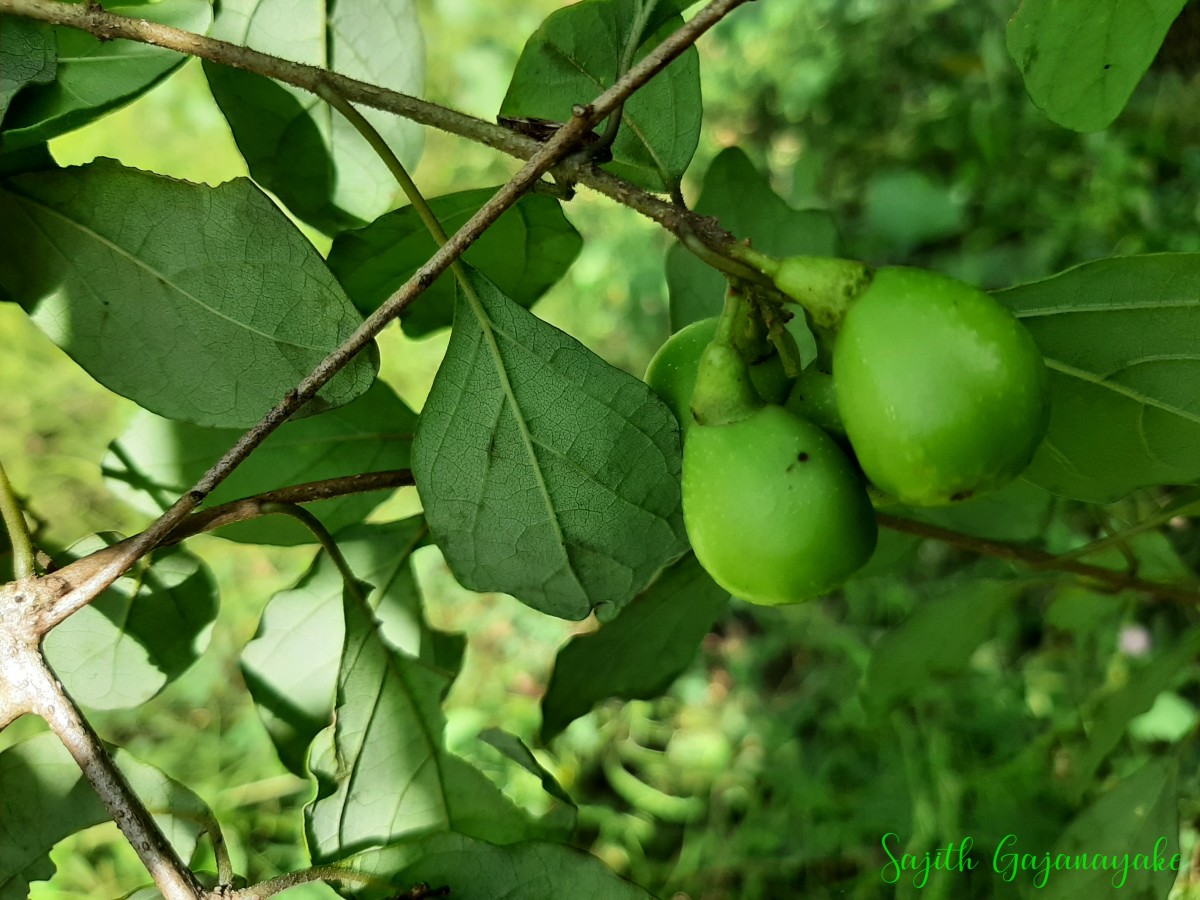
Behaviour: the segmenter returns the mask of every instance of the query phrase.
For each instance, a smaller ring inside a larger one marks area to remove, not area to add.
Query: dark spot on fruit
[[[968,490],[959,492],[951,496],[951,502],[957,502],[962,501],[970,498],[973,494],[973,492]]]
[[[806,462],[809,458],[809,454],[806,452],[802,452],[798,454],[797,459],[800,462]]]
[[[1111,64],[1105,64],[1103,67],[1104,70],[1108,70],[1111,69]]]

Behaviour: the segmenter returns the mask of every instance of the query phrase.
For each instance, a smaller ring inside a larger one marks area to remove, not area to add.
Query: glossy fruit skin
[[[831,591],[868,560],[878,539],[876,519],[862,481],[849,459],[822,430],[781,407],[767,404],[740,421],[718,426],[693,426],[684,445],[683,480],[683,509],[688,536],[699,561],[719,585],[736,597],[761,605],[779,605],[805,601]]]
[[[714,317],[692,323],[675,333],[663,344],[649,363],[644,380],[673,412],[685,431],[695,422],[689,407],[694,388],[701,355],[715,335],[718,319]],[[750,378],[760,396],[768,403],[782,403],[792,387],[778,356],[772,356],[763,362],[749,367]]]
[[[876,486],[906,503],[927,506],[948,504],[999,486],[1013,479],[1027,466],[1045,433],[1048,417],[1047,377],[1044,361],[1031,336],[1010,313],[982,291],[936,272],[898,267],[877,270],[870,285],[848,308],[833,349],[833,372],[836,401],[844,427],[863,471]]]

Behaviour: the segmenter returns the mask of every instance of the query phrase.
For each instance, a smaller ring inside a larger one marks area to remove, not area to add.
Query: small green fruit
[[[679,421],[683,430],[690,428],[694,421],[690,407],[701,356],[715,335],[718,319],[714,317],[692,323],[674,334],[663,344],[649,363],[644,380],[667,405]],[[792,383],[784,370],[782,361],[776,354],[748,368],[750,379],[760,397],[767,403],[781,403],[787,396]]]
[[[775,605],[807,601],[836,587],[869,559],[877,540],[877,526],[873,509],[857,471],[831,438],[814,425],[779,406],[765,406],[737,422],[713,426],[695,425],[688,433],[684,449],[682,496],[686,529],[696,556],[715,581],[735,596],[758,604]]]
[[[833,354],[834,391],[842,422],[863,471],[875,485],[905,503],[927,506],[947,504],[1005,484],[1025,469],[1044,434],[1048,417],[1047,377],[1044,362],[1031,336],[1009,312],[981,290],[937,273],[911,268],[887,268],[876,271],[870,284],[850,305],[836,338]]]

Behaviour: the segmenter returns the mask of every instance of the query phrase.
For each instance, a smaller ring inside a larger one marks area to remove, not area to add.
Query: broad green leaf
[[[522,51],[500,111],[502,116],[540,118],[564,123],[571,117],[573,105],[589,103],[615,82],[640,0],[584,0],[552,13],[529,39]],[[623,105],[621,129],[612,148],[613,160],[605,168],[651,191],[669,190],[678,184],[697,147],[701,121],[701,103],[698,54],[692,46],[637,92]],[[653,34],[639,46],[636,59],[640,59],[683,23],[672,14],[687,4],[662,2],[644,33]]]
[[[39,143],[78,128],[141,95],[186,61],[186,57],[175,52],[135,41],[116,40],[103,42],[79,29],[56,27],[58,67],[52,82],[24,88],[13,100],[3,121],[2,143],[6,151]],[[193,0],[163,0],[155,3],[135,2],[105,6],[107,12],[146,20],[201,34],[207,31],[212,21],[211,5]],[[6,22],[4,34],[7,45],[10,31]]]
[[[245,178],[214,187],[190,184],[100,160],[86,166],[19,175],[6,180],[0,190],[0,237],[7,250],[0,258],[0,287],[20,303],[43,330],[96,380],[158,415],[209,426],[244,427],[253,424],[362,322],[311,244],[263,193]],[[375,361],[362,353],[330,382],[307,409],[308,414],[349,402],[371,386]]]
[[[867,186],[864,213],[864,227],[869,233],[884,239],[891,253],[902,254],[924,244],[962,233],[965,223],[964,207],[961,200],[956,198],[951,187],[934,180],[921,171],[907,170],[881,173],[871,178]]]
[[[566,272],[579,253],[583,240],[564,215],[559,202],[550,197],[534,194],[523,197],[467,249],[464,259],[495,283],[502,292],[524,307],[529,307]],[[438,247],[411,206],[387,213],[361,229],[343,232],[335,238],[326,262],[363,315],[371,313],[432,256]],[[455,282],[449,273],[439,279],[400,316],[406,333],[416,338],[453,323]],[[461,227],[496,191],[492,187],[447,195],[430,201],[431,208],[449,235]]]
[[[649,699],[660,695],[693,660],[703,639],[726,606],[730,595],[715,584],[691,554],[670,567],[660,578],[622,610],[618,616],[593,633],[574,637],[559,651],[542,706],[541,740],[548,742],[600,701],[612,697],[624,699]]]
[[[677,424],[672,414],[643,382],[606,364],[582,345],[517,305],[481,276],[468,270],[474,289],[472,297],[459,290],[454,327],[448,349],[421,415],[413,448],[413,472],[431,530],[459,583],[474,591],[505,591],[538,610],[564,618],[583,619],[597,604],[619,608],[640,591],[663,566],[686,548],[680,508],[680,449]]]
[[[1085,855],[1091,866],[1086,869],[1048,869],[1039,881],[1037,871],[1018,873],[1018,881],[1031,881],[1037,889],[1036,896],[1061,900],[1075,900],[1082,897],[1125,896],[1143,898],[1168,897],[1182,863],[1179,858],[1179,808],[1178,763],[1173,757],[1150,760],[1103,795],[1079,815],[1062,834],[1049,854],[1056,862],[1064,857],[1074,861]],[[995,869],[1005,881],[1012,860],[1000,854],[1030,852],[1018,843],[998,852]],[[1038,856],[1047,852],[1039,849]]]
[[[530,836],[533,825],[483,774],[443,748],[444,718],[440,704],[451,682],[448,675],[394,648],[384,639],[379,626],[359,601],[346,592],[343,603],[345,638],[339,669],[334,724],[319,734],[311,747],[310,768],[318,782],[316,799],[306,807],[307,844],[315,864],[329,863],[352,853],[410,836],[449,831],[504,844]]]
[[[872,710],[882,712],[897,704],[901,704],[923,692],[934,676],[956,674],[966,669],[976,648],[992,634],[992,622],[1021,588],[1011,582],[979,579],[960,582],[923,601],[903,624],[888,631],[872,649],[862,690],[864,701]]]
[[[242,670],[248,687],[283,763],[296,774],[305,775],[305,754],[314,736],[332,721],[338,667],[345,632],[341,600],[344,581],[327,554],[321,553],[293,588],[274,594],[265,608],[256,634],[242,653]],[[420,595],[410,564],[411,552],[425,542],[428,533],[421,516],[381,525],[361,525],[336,534],[338,545],[356,577],[375,585],[368,598],[388,644],[449,672],[458,672],[463,650],[463,637],[433,630],[425,620]]]
[[[362,900],[380,900],[394,896],[397,888],[405,890],[415,884],[427,884],[432,888],[448,888],[453,900],[496,900],[502,898],[537,900],[653,900],[645,890],[621,878],[598,859],[582,851],[561,844],[534,842],[498,846],[457,834],[434,835],[365,852],[342,863],[348,867],[391,882],[394,887],[348,888]]]
[[[4,34],[0,45],[0,122],[2,122],[12,100],[20,90],[28,85],[46,84],[54,81],[57,69],[57,55],[55,34],[50,26],[17,16],[0,16],[0,33]]]
[[[1024,0],[1007,27],[1007,49],[1025,79],[1025,87],[1034,103],[1054,122],[1077,131],[1093,131],[1105,128],[1118,116],[1156,55],[1169,28],[1188,0]]]
[[[96,600],[57,626],[47,637],[44,645],[48,661],[73,697],[82,704],[99,709],[131,708],[144,703],[189,668],[206,648],[218,609],[217,585],[208,569],[194,555],[179,547],[156,551],[149,566],[122,577]],[[71,548],[70,555],[77,558],[116,542],[117,536],[105,535],[87,539]]]
[[[1090,786],[1100,766],[1125,735],[1131,721],[1151,709],[1156,699],[1162,692],[1177,687],[1185,680],[1192,681],[1196,674],[1191,663],[1200,647],[1200,634],[1192,630],[1176,646],[1157,655],[1144,665],[1133,667],[1126,680],[1118,689],[1101,695],[1083,715],[1085,735],[1076,750],[1074,763],[1071,769],[1072,782],[1077,794],[1082,795]]]
[[[110,820],[109,815],[76,763],[54,735],[45,733],[26,740],[0,752],[0,874],[0,900],[26,900],[30,882],[48,880],[56,871],[48,854],[56,843],[79,831]],[[215,820],[206,805],[190,790],[120,749],[113,756],[134,790],[184,861],[191,857],[201,833]]]
[[[741,149],[730,148],[721,152],[710,164],[695,211],[703,215],[716,216],[723,228],[742,239],[751,239],[756,249],[775,256],[804,255],[831,256],[835,254],[837,238],[831,216],[823,210],[794,210],[773,190],[767,178],[760,173]],[[720,313],[726,288],[726,277],[677,244],[668,251],[666,269],[670,300],[671,329],[676,331],[691,323]]]
[[[279,197],[297,216],[329,234],[373,219],[391,207],[400,190],[385,165],[347,120],[313,95],[240,70],[205,62],[204,69],[215,97],[229,123],[252,177]],[[418,95],[423,88],[425,65],[423,40],[413,0],[294,0],[222,0],[212,36],[302,63],[323,67],[395,91]],[[416,125],[395,115],[364,107],[361,111],[407,167],[415,166],[421,147],[421,132]]]
[[[1200,482],[1200,290],[1200,254],[1159,254],[1097,260],[1043,280],[998,292],[995,297],[1014,312],[1035,338],[1050,370],[1051,414],[1048,434],[1024,477],[1054,493],[1090,502],[1111,502],[1142,486]]]
[[[417,417],[384,381],[377,381],[365,394],[348,404],[319,416],[285,422],[205,500],[209,506],[296,484],[375,471],[409,468],[411,443]],[[112,491],[141,510],[157,516],[194,484],[241,436],[241,430],[204,427],[166,419],[144,412],[136,416],[121,436],[112,443],[101,467]],[[270,516],[221,528],[214,534],[234,540],[285,545],[315,542],[312,532],[284,516]],[[332,532],[362,521],[389,494],[377,491],[335,497],[308,506]]]

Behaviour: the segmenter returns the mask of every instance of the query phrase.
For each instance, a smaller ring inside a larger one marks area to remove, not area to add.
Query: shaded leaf
[[[1021,588],[1011,582],[981,579],[954,584],[937,596],[924,600],[903,624],[886,632],[872,649],[863,686],[864,701],[869,708],[882,712],[925,691],[932,676],[954,674],[965,670],[975,649],[992,635],[993,620]]]
[[[1007,27],[1007,49],[1025,79],[1025,87],[1034,103],[1054,122],[1077,131],[1092,131],[1106,128],[1119,114],[1153,60],[1169,28],[1188,0],[1024,0]]]
[[[389,881],[403,889],[423,883],[435,888],[448,887],[454,900],[492,900],[518,897],[522,900],[627,900],[652,900],[649,892],[621,878],[594,856],[564,845],[548,843],[524,843],[499,847],[460,834],[435,835],[365,852],[345,862],[349,867]],[[365,887],[354,893],[365,900],[378,900],[395,895],[396,888]]]
[[[110,159],[85,166],[13,176],[0,191],[0,236],[8,250],[0,259],[0,284],[50,337],[98,381],[159,415],[211,426],[243,427],[253,424],[362,322],[311,244],[263,193],[243,178],[214,187],[187,183],[120,166]],[[321,390],[308,413],[344,404],[368,389],[374,377],[374,361],[362,353]]]
[[[726,606],[730,596],[709,577],[691,553],[678,562],[622,610],[618,616],[593,633],[574,637],[559,651],[542,706],[541,740],[548,742],[596,704],[608,698],[649,699],[660,695],[694,659],[700,644]]]
[[[44,142],[88,123],[141,95],[185,62],[187,57],[175,52],[136,41],[102,41],[78,29],[55,26],[58,64],[54,79],[49,83],[27,87],[12,102],[3,123],[3,146],[6,151]],[[163,0],[155,3],[137,2],[105,6],[107,12],[163,24],[194,33],[205,34],[212,21],[211,6],[192,0]],[[9,32],[5,24],[6,44]]]
[[[575,802],[560,785],[554,775],[543,766],[525,743],[515,735],[497,728],[488,728],[479,733],[479,738],[490,745],[538,778],[547,793],[571,807],[576,807]]]
[[[531,823],[483,774],[443,748],[445,719],[440,704],[451,682],[447,674],[392,648],[382,637],[379,625],[348,591],[344,597],[345,642],[340,661],[334,724],[316,736],[310,755],[310,769],[318,781],[317,798],[306,807],[306,835],[314,863],[326,863],[372,846],[383,845],[403,836],[452,831],[504,844],[525,838],[531,833]]]
[[[1131,721],[1151,709],[1156,699],[1162,692],[1178,686],[1186,678],[1191,681],[1196,675],[1190,664],[1200,647],[1200,634],[1190,631],[1178,645],[1157,655],[1145,665],[1133,668],[1126,680],[1118,689],[1100,695],[1083,715],[1085,735],[1075,752],[1075,761],[1071,771],[1072,781],[1077,796],[1081,796],[1092,784],[1099,767],[1123,738]]]
[[[1046,491],[1024,480],[1016,480],[1000,488],[949,506],[917,508],[903,507],[897,508],[897,515],[980,537],[1002,541],[1031,541],[1042,536],[1051,517],[1054,497]]]
[[[54,31],[50,26],[17,16],[0,16],[0,33],[4,34],[0,45],[0,123],[4,117],[12,100],[20,90],[28,85],[46,84],[54,80],[57,69],[57,51]]]
[[[463,258],[521,306],[529,307],[566,272],[579,253],[583,239],[567,220],[557,199],[534,194],[524,196],[468,248]],[[350,298],[364,315],[370,314],[432,256],[438,247],[411,206],[387,213],[361,229],[341,233],[335,238],[327,260],[330,270],[338,277]],[[439,279],[400,316],[406,334],[416,337],[453,324],[455,282],[449,273]],[[431,208],[448,234],[455,232],[497,191],[493,187],[441,196],[430,201]]]
[[[78,766],[55,736],[46,732],[0,751],[0,848],[0,900],[26,900],[30,882],[49,879],[56,870],[48,854],[56,843],[79,831],[110,820],[109,815]],[[201,831],[214,821],[208,807],[190,790],[120,749],[113,756],[145,807],[152,813],[168,840],[185,861],[191,857]]]
[[[1104,259],[1084,264],[1044,280],[998,292],[995,297],[1014,312],[1035,338],[1050,370],[1051,412],[1048,434],[1023,477],[1055,493],[1090,502],[1110,502],[1141,486],[1200,482],[1200,342],[1200,254],[1181,253]]]
[[[680,509],[678,426],[672,414],[643,382],[608,365],[573,339],[516,305],[476,272],[470,274],[477,297],[458,293],[455,325],[447,352],[420,418],[413,449],[413,473],[432,532],[460,584],[475,591],[506,591],[536,609],[564,618],[583,619],[598,604],[621,607],[686,546]]]
[[[519,59],[500,111],[502,116],[538,118],[559,122],[569,121],[574,104],[587,104],[615,82],[636,14],[638,0],[584,0],[552,13],[528,40]],[[678,184],[697,147],[701,120],[701,104],[698,53],[691,47],[627,100],[623,107],[621,128],[612,147],[613,161],[605,166],[619,176],[649,190],[668,190]],[[664,2],[658,4],[645,32],[653,36],[640,45],[635,61],[648,53],[683,22],[672,15],[689,4]]]
[[[1079,815],[1062,834],[1053,849],[1051,858],[1058,860],[1060,854],[1074,860],[1084,854],[1093,865],[1085,870],[1049,871],[1037,894],[1055,900],[1119,895],[1142,898],[1167,897],[1178,874],[1180,859],[1171,860],[1179,853],[1178,764],[1174,758],[1151,760],[1131,775],[1124,778]],[[1100,867],[1095,858],[1099,853],[1108,867]],[[1162,863],[1160,867],[1153,866],[1156,858]],[[1003,874],[1006,870],[999,864],[996,868]],[[1005,849],[1021,851],[1020,846]]]
[[[312,94],[236,69],[205,62],[203,69],[253,178],[278,196],[298,217],[329,233],[369,221],[389,208],[400,191],[385,165],[350,123]],[[323,67],[365,82],[409,94],[421,93],[425,68],[423,41],[413,0],[305,0],[281,4],[262,0],[223,0],[211,35],[298,62]],[[414,166],[420,153],[421,132],[414,123],[378,110],[362,107],[361,112],[408,167]]]
[[[344,585],[341,575],[326,553],[319,553],[309,569],[292,588],[275,594],[266,605],[257,632],[242,652],[242,670],[249,690],[283,763],[295,774],[304,775],[307,750],[314,737],[332,721],[338,668],[345,631],[341,600]],[[462,636],[433,630],[425,619],[420,593],[410,563],[412,552],[427,540],[427,530],[421,516],[384,524],[361,525],[336,534],[338,545],[355,575],[374,586],[368,598],[385,639],[392,646],[445,671],[456,674],[461,663],[464,642]]]
[[[99,709],[133,708],[155,696],[161,689],[185,672],[206,649],[218,610],[218,594],[214,577],[198,558],[180,547],[156,550],[151,565],[124,576],[92,602],[53,629],[44,641],[46,656],[57,675],[77,702]],[[76,559],[119,540],[119,535],[102,535],[87,539],[71,548],[70,555]]]
[[[348,404],[316,417],[285,422],[205,500],[210,506],[295,484],[374,471],[408,468],[417,417],[384,381],[377,381],[365,394]],[[111,445],[101,467],[109,485],[118,496],[147,513],[158,515],[187,490],[242,436],[239,429],[212,428],[169,420],[143,411]],[[269,516],[217,529],[218,536],[240,541],[287,545],[315,542],[313,533],[288,517]],[[387,492],[374,491],[338,497],[307,505],[331,532],[356,524],[389,496]]]
[[[805,255],[832,256],[835,252],[837,237],[831,216],[823,210],[794,210],[773,190],[767,178],[760,173],[741,149],[729,148],[720,153],[710,165],[695,210],[698,214],[717,217],[722,227],[742,239],[751,239],[756,249],[775,256]],[[691,323],[721,313],[727,282],[723,275],[677,244],[668,251],[666,266],[672,331],[676,331]]]

